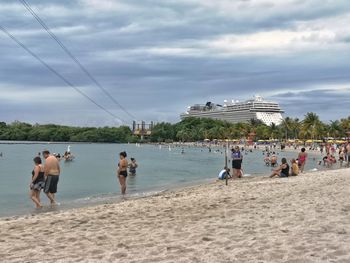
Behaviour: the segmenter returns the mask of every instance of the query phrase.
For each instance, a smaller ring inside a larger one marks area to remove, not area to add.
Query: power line
[[[114,118],[117,119],[122,122],[125,122],[117,116],[101,105],[87,95],[79,89],[64,77],[53,68],[44,61],[21,42],[2,26],[0,24],[0,30],[2,31],[15,42],[41,63],[49,70],[57,76],[62,80],[69,86],[71,87],[91,102]]]
[[[37,21],[45,30],[57,43],[64,51],[78,66],[104,94],[108,97],[123,111],[132,119],[136,119],[136,117],[124,108],[107,90],[95,79],[92,75],[80,62],[68,49],[58,38],[49,28],[45,23],[34,11],[30,6],[25,0],[19,0],[22,4],[32,15]]]

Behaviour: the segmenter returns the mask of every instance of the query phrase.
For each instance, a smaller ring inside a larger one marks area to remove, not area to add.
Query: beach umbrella
[[[345,143],[347,142],[344,140],[336,140],[335,142],[340,144]]]

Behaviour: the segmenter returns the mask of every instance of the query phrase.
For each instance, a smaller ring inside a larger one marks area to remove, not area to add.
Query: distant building
[[[143,137],[146,136],[150,136],[153,128],[154,127],[154,123],[152,121],[150,124],[146,124],[143,120],[141,123],[137,123],[136,121],[133,121],[133,126],[132,130],[133,134],[139,136]]]

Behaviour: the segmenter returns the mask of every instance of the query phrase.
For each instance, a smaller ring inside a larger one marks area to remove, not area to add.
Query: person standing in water
[[[300,173],[303,173],[307,157],[306,149],[303,147],[301,150],[301,151],[298,156],[298,164],[300,169]]]
[[[134,158],[130,158],[131,162],[129,165],[129,173],[131,176],[135,176],[136,174],[136,169],[138,166],[138,164],[137,164],[135,159]]]
[[[348,142],[347,147],[346,145],[345,149],[347,160],[347,166],[350,167],[350,142]]]
[[[30,185],[30,191],[31,189],[30,195],[31,199],[35,204],[37,209],[42,207],[40,200],[40,193],[41,189],[43,189],[45,185],[44,172],[44,167],[42,166],[42,162],[41,158],[38,156],[33,159],[34,163],[34,168],[32,172],[32,177]]]
[[[59,162],[55,156],[51,155],[50,156],[50,151],[46,150],[42,152],[42,154],[45,159],[44,174],[46,179],[45,184],[44,191],[51,203],[51,205],[55,205],[56,204],[55,199],[55,195],[57,192],[57,187],[59,179],[60,173],[60,166]]]
[[[233,176],[238,177],[236,178],[241,178],[242,176],[241,168],[242,160],[243,158],[241,153],[240,150],[239,146],[236,146],[235,149],[232,150],[232,156],[231,154],[232,160]]]
[[[126,191],[126,179],[128,174],[127,171],[128,166],[128,162],[126,158],[127,157],[127,153],[124,151],[125,152],[120,152],[119,157],[120,160],[119,161],[117,170],[117,174],[121,188],[121,191],[122,195],[125,195]]]

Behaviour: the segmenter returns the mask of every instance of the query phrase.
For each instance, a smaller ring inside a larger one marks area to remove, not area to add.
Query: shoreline
[[[82,197],[80,198],[68,201],[61,201],[58,199],[59,206],[53,208],[46,204],[41,210],[37,210],[33,207],[31,211],[20,211],[17,213],[6,215],[0,215],[0,220],[8,220],[31,216],[40,215],[53,212],[57,213],[68,211],[75,209],[94,207],[96,206],[103,205],[117,204],[125,201],[129,201],[152,197],[184,190],[188,188],[206,185],[221,182],[225,185],[225,180],[220,180],[213,176],[194,181],[183,182],[173,185],[166,185],[147,189],[147,190],[138,192],[128,193],[125,198],[119,193],[102,193],[95,195]],[[242,178],[229,179],[228,184],[248,180],[258,180],[268,178],[270,174],[264,173],[254,173],[250,174],[244,174]],[[317,170],[311,169],[302,174],[312,174],[320,172],[335,171],[349,168],[345,166],[341,167],[325,168],[323,165],[322,168]]]
[[[0,254],[5,262],[44,262],[43,258],[49,258],[56,262],[98,261],[103,262],[203,262],[327,262],[348,262],[350,255],[350,209],[349,201],[350,187],[350,168],[344,168],[304,174],[294,177],[270,179],[263,177],[245,178],[241,180],[230,180],[227,187],[223,181],[190,186],[148,197],[129,200],[114,204],[103,204],[95,206],[14,218],[0,219]]]

